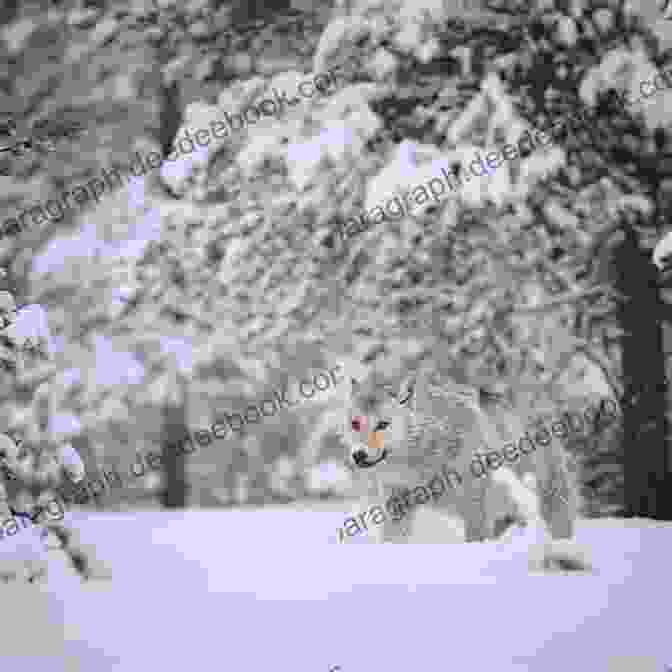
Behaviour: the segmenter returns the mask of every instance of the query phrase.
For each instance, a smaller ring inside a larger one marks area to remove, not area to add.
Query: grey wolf
[[[378,542],[404,543],[411,534],[418,505],[453,508],[464,521],[466,542],[495,539],[505,517],[535,529],[536,539],[546,543],[554,539],[572,539],[578,507],[578,494],[569,470],[564,448],[556,438],[521,457],[510,466],[477,474],[471,468],[472,461],[524,435],[523,423],[512,407],[501,397],[449,381],[438,383],[425,371],[408,377],[400,385],[374,370],[365,380],[351,380],[346,402],[347,412],[342,434],[347,447],[346,462],[353,472],[360,498],[380,505],[383,501],[406,502],[404,516],[392,512],[377,526],[368,530],[369,537]],[[520,479],[528,473],[535,473],[536,492],[531,497]],[[452,486],[439,496],[436,476],[439,471],[451,476],[445,480]],[[415,486],[413,507],[406,505],[410,502],[409,485]],[[428,487],[418,490],[417,483],[429,480]],[[534,562],[547,562],[535,555]]]

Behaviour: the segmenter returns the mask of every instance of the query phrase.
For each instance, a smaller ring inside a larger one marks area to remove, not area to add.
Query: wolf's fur
[[[538,528],[537,540],[568,539],[573,536],[578,506],[577,492],[572,480],[563,446],[555,436],[546,447],[540,446],[511,465],[502,466],[478,478],[469,467],[474,456],[493,450],[500,451],[506,443],[519,440],[526,432],[518,414],[502,399],[450,382],[435,383],[426,375],[420,374],[404,382],[398,394],[394,382],[374,372],[365,381],[352,381],[347,400],[348,409],[343,434],[349,453],[346,458],[355,476],[360,494],[366,499],[382,502],[402,488],[413,488],[425,482],[445,465],[462,475],[463,481],[431,505],[452,508],[464,519],[466,541],[481,541],[495,537],[499,520],[507,518]],[[412,512],[399,521],[389,520],[369,530],[379,542],[403,543],[411,532],[414,517]],[[356,451],[364,451],[371,462],[379,458],[370,447],[370,433],[381,419],[390,423],[383,431],[386,458],[371,468],[359,468],[351,458]],[[354,417],[367,419],[363,431],[354,431],[351,422]],[[534,491],[524,485],[525,481],[535,483]]]

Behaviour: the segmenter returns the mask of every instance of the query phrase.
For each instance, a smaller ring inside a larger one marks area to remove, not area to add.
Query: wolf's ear
[[[412,375],[407,377],[401,382],[398,398],[400,405],[406,406],[412,409],[416,387],[416,377]]]
[[[430,378],[429,372],[422,367],[413,374],[405,379],[402,385],[399,401],[402,405],[417,411],[426,407],[429,398],[428,389]]]

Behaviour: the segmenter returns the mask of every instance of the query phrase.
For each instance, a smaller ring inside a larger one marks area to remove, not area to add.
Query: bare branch
[[[524,306],[516,307],[513,312],[514,315],[536,314],[554,310],[561,307],[575,303],[582,300],[603,294],[615,294],[613,287],[606,285],[602,285],[596,287],[567,293],[554,298],[544,303],[534,306]]]

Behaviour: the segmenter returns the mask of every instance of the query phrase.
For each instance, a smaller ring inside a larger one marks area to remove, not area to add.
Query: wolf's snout
[[[359,449],[352,453],[352,459],[358,468],[370,468],[376,466],[386,459],[388,455],[388,451],[383,448],[381,453],[377,458],[372,460],[366,450]]]
[[[375,452],[383,450],[385,442],[384,439],[384,432],[380,431],[373,431],[375,432],[370,432],[367,438],[367,445],[369,449],[375,453]]]

